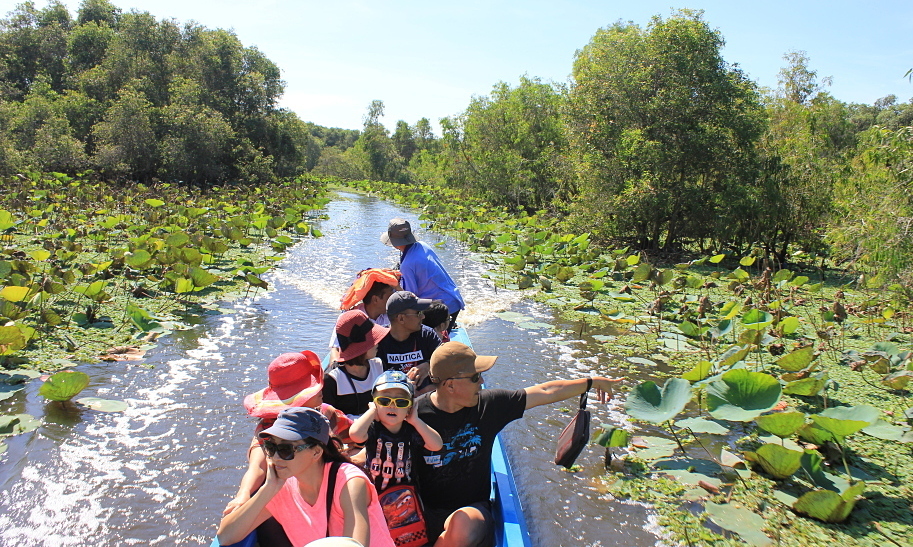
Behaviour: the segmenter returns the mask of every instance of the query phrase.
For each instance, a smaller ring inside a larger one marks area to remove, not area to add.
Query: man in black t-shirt
[[[495,437],[504,426],[523,415],[526,409],[563,400],[580,395],[587,390],[587,378],[552,381],[519,390],[482,389],[482,373],[493,366],[497,358],[493,356],[478,356],[467,345],[457,342],[443,343],[433,354],[430,363],[430,376],[438,390],[416,399],[416,411],[422,420],[441,435],[444,445],[440,451],[420,450],[416,468],[421,486],[421,496],[425,506],[429,538],[435,547],[478,547],[490,545],[494,524],[489,501],[491,455]],[[594,376],[592,383],[601,402],[611,393],[612,384],[621,380]]]
[[[434,388],[427,380],[428,373],[428,363],[433,352],[441,344],[436,332],[422,325],[423,311],[431,305],[432,300],[418,298],[413,292],[401,291],[391,295],[387,301],[387,315],[390,321],[390,332],[378,343],[377,356],[383,362],[384,370],[398,370],[406,373],[418,388],[417,395]]]

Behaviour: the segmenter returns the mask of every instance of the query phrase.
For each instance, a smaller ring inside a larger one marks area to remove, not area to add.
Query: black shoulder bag
[[[592,379],[588,378],[586,391],[581,395],[578,412],[562,431],[558,439],[554,463],[569,469],[573,464],[589,440],[590,412],[585,409],[588,393],[592,385]]]

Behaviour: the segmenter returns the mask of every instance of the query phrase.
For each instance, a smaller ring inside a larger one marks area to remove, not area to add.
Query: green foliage
[[[750,209],[751,190],[757,179],[753,170],[753,143],[763,130],[759,95],[741,71],[727,64],[720,55],[723,38],[702,20],[700,12],[683,11],[666,20],[655,16],[647,28],[621,23],[599,30],[590,43],[577,53],[573,73],[575,83],[570,92],[570,114],[575,155],[583,175],[576,210],[577,222],[601,235],[633,238],[641,248],[678,246],[684,238],[727,239],[750,214],[742,212]]]
[[[157,20],[147,12],[124,13],[106,0],[86,0],[75,22],[60,2],[38,11],[31,2],[21,5],[0,23],[0,170],[0,175],[34,169],[74,174],[90,168],[109,178],[150,181],[154,178],[200,184],[237,179],[257,183],[274,182],[277,178],[300,175],[318,159],[308,127],[291,113],[275,107],[284,85],[278,68],[254,47],[244,47],[233,33],[192,24],[181,26],[172,19]]]
[[[79,393],[88,386],[90,379],[86,373],[78,371],[66,370],[52,375],[48,380],[44,382],[39,390],[39,394],[50,400],[63,402],[68,401]]]
[[[734,369],[725,373],[717,380],[709,384],[707,388],[707,403],[710,414],[716,418],[737,421],[751,421],[764,412],[771,410],[779,400],[781,395],[781,386],[775,378],[767,374],[741,369]]]
[[[691,390],[690,383],[686,380],[678,378],[668,378],[661,390],[654,382],[648,381],[640,384],[630,392],[625,404],[626,411],[634,418],[654,423],[662,423],[670,420],[680,413],[691,399]]]

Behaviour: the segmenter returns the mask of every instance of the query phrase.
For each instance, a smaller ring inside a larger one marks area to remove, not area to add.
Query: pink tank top
[[[292,544],[296,547],[301,547],[314,540],[326,537],[327,528],[326,507],[326,488],[331,462],[324,465],[323,486],[314,505],[309,504],[301,497],[297,477],[290,477],[279,492],[267,503],[267,509],[282,525]],[[363,478],[370,496],[368,510],[371,547],[394,547],[376,492],[363,472],[354,465],[343,463],[339,469],[329,525],[330,536],[343,536],[344,515],[339,503],[341,492],[346,482],[354,478]]]

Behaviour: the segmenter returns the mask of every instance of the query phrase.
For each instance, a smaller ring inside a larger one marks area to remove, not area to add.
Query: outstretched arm
[[[587,388],[587,377],[570,380],[556,380],[525,388],[526,394],[526,409],[561,401],[582,394]],[[620,378],[592,377],[592,384],[596,389],[597,396],[602,403],[612,396],[612,385],[622,380]]]

